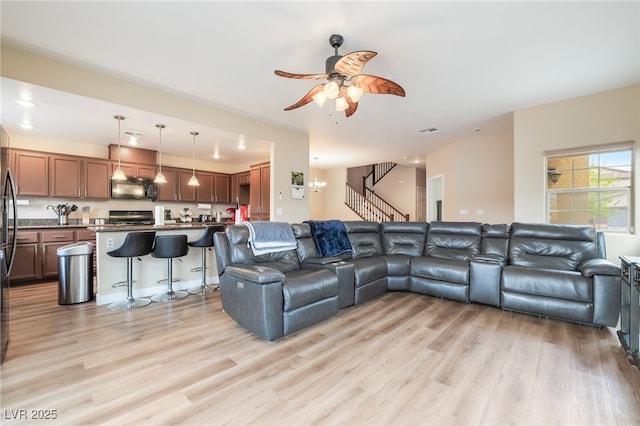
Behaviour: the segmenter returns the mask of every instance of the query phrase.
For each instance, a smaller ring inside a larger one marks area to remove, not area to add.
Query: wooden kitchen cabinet
[[[251,221],[270,221],[270,163],[262,163],[250,166],[250,215]]]
[[[62,229],[30,230],[19,230],[17,239],[16,252],[13,267],[11,271],[10,278],[15,281],[48,278],[58,276],[58,260],[57,249],[70,243],[81,241],[90,241],[95,243],[95,232],[84,228],[77,229],[61,228]]]
[[[237,197],[241,205],[250,204],[250,172],[248,171],[246,172],[237,173],[230,176],[230,202],[235,202]]]
[[[156,175],[156,167],[152,165],[135,164],[129,163],[125,163],[121,162],[120,167],[127,177],[136,177],[149,178],[153,179]],[[117,161],[111,163],[111,176],[118,166]]]
[[[49,155],[44,153],[15,150],[13,154],[13,170],[15,173],[17,196],[49,196]]]
[[[13,280],[20,280],[35,279],[40,277],[41,265],[39,254],[39,233],[36,231],[18,231],[16,250],[12,269],[9,277]]]
[[[197,171],[197,177],[200,184],[197,190],[197,202],[208,203],[215,202],[215,185],[214,174],[210,172]]]
[[[232,201],[230,198],[230,176],[226,174],[216,173],[214,175],[215,185],[215,189],[214,196],[215,202],[220,203],[228,203]]]
[[[162,171],[168,183],[158,184],[158,201],[177,201],[196,202],[196,187],[188,185],[188,182],[192,175],[192,170],[174,168],[163,168]]]
[[[112,173],[111,168],[111,162],[107,161],[86,159],[84,162],[84,192],[83,196],[86,198],[99,199],[109,199],[110,195],[111,177]]]
[[[75,241],[75,234],[73,230],[68,229],[66,230],[54,230],[40,231],[40,237],[42,249],[42,270],[41,277],[43,278],[57,276],[58,272],[58,262],[57,249],[63,246],[71,243]]]
[[[82,194],[81,190],[82,182],[82,160],[76,157],[72,157],[55,155],[49,156],[49,177],[50,189],[49,194],[53,197],[76,198],[80,198]]]

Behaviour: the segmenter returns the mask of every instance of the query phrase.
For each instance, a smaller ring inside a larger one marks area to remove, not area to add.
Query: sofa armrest
[[[620,267],[617,265],[605,259],[595,258],[593,259],[589,259],[584,261],[579,265],[578,269],[584,277],[591,277],[596,275],[620,276]]]
[[[502,270],[506,263],[505,256],[494,254],[482,254],[474,257],[470,263],[470,276],[469,299],[472,302],[485,304],[499,307],[501,303],[500,294],[500,289]]]
[[[498,264],[503,266],[506,264],[506,260],[505,256],[500,255],[496,254],[477,254],[472,260],[472,262],[489,263],[494,264]]]
[[[229,277],[237,280],[246,281],[258,284],[267,284],[284,281],[285,276],[282,272],[270,267],[242,265],[235,265],[226,267],[225,272]]]
[[[329,257],[308,257],[304,259],[301,263],[304,268],[304,264],[310,264],[323,265],[340,262],[343,260],[341,258],[333,256]]]
[[[326,257],[324,258],[307,258],[301,264],[302,269],[323,270],[329,270],[335,273],[338,277],[339,290],[338,299],[338,306],[340,309],[354,305],[355,295],[355,278],[354,265],[351,263],[345,262],[338,258],[334,257]],[[310,259],[337,259],[337,261],[325,263],[306,262]]]

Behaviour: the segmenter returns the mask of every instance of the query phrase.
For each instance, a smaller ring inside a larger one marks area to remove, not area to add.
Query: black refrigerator
[[[9,165],[9,160],[10,138],[4,129],[0,125],[0,189],[2,194],[0,219],[1,223],[0,259],[0,330],[1,352],[0,364],[4,359],[7,351],[9,340],[9,303],[8,294],[10,282],[8,277],[12,266],[15,253],[15,248],[17,236],[17,213],[15,184],[11,172]]]

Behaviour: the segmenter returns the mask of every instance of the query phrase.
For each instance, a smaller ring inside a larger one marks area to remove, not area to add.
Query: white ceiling
[[[640,1],[480,2],[410,1],[275,2],[271,1],[118,2],[1,1],[1,36],[4,43],[184,97],[310,133],[310,157],[317,157],[320,168],[361,165],[390,160],[407,165],[446,143],[469,137],[479,128],[489,135],[510,130],[513,110],[640,83]],[[28,87],[39,106],[28,111],[39,136],[102,144],[113,143],[116,129],[112,114],[125,114],[123,129],[145,134],[143,148],[158,149],[156,122],[164,121],[163,152],[191,156],[191,130],[199,130],[198,156],[210,155],[214,144],[224,147],[225,163],[246,162],[246,158],[234,158],[239,136],[220,129],[206,129],[168,117],[129,109],[44,88]],[[284,79],[272,73],[276,69],[297,73],[323,73],[325,59],[334,53],[327,40],[333,32],[345,36],[341,54],[361,49],[379,52],[365,67],[363,72],[394,80],[406,89],[406,97],[365,94],[356,113],[347,120],[341,112],[329,116],[327,104],[321,109],[313,103],[288,113],[282,109],[298,101],[317,81]],[[19,82],[2,79],[2,124],[12,132],[23,132],[16,124],[26,112],[13,101],[23,87]],[[252,151],[263,157],[269,144],[248,139]],[[417,130],[438,127],[438,133],[423,136]]]

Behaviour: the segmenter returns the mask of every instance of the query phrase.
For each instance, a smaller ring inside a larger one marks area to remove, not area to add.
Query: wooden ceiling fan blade
[[[336,62],[335,69],[338,73],[348,76],[354,76],[360,73],[366,63],[371,59],[377,55],[377,53],[372,51],[355,51],[345,55],[339,60]]]
[[[274,70],[275,74],[282,77],[296,79],[306,79],[310,80],[317,79],[325,79],[329,76],[325,73],[326,74],[301,74],[291,73],[279,70]]]
[[[319,84],[314,87],[301,99],[296,103],[284,109],[285,111],[289,111],[303,106],[313,101],[313,96],[319,92],[324,89],[323,88],[324,84]]]
[[[353,78],[352,82],[363,89],[365,92],[375,94],[390,94],[403,97],[405,96],[405,91],[400,85],[390,80],[376,76],[361,74]]]

